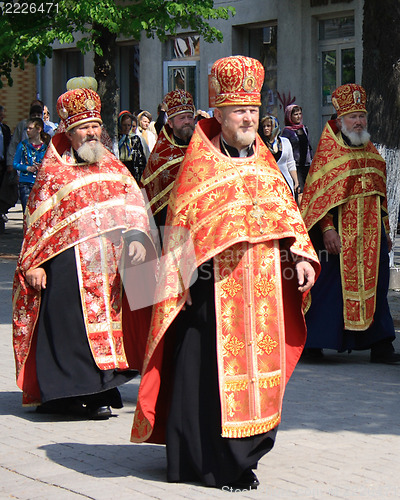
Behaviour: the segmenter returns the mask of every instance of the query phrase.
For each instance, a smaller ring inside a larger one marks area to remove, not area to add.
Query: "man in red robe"
[[[165,224],[168,202],[176,177],[194,130],[194,105],[192,96],[189,92],[180,89],[172,91],[165,95],[163,103],[166,110],[167,122],[159,133],[157,142],[150,156],[142,177],[141,184],[146,190],[151,210],[158,226],[162,226]]]
[[[152,249],[151,234],[143,197],[134,179],[124,165],[102,145],[100,140],[102,128],[100,97],[91,89],[75,89],[67,92],[58,99],[57,110],[62,120],[62,132],[54,136],[38,173],[27,207],[24,238],[14,280],[13,299],[13,341],[16,363],[17,385],[23,389],[23,405],[38,405],[39,412],[76,414],[95,419],[108,419],[111,414],[111,407],[120,408],[122,404],[118,386],[138,374],[134,369],[140,365],[131,336],[125,334],[123,324],[129,317],[131,308],[121,306],[125,295],[120,270],[145,261],[146,249]]]
[[[311,305],[306,315],[307,329],[306,355],[320,359],[323,355],[322,348],[334,349],[338,352],[371,349],[371,362],[393,364],[400,364],[400,354],[394,352],[393,341],[396,335],[387,299],[389,276],[389,263],[388,252],[391,246],[386,196],[386,163],[372,143],[367,128],[366,93],[360,85],[346,84],[337,88],[331,96],[338,118],[327,123],[323,131],[306,183],[301,204],[301,210],[307,228],[319,253],[322,268],[320,276],[311,294]]]
[[[229,491],[255,489],[259,483],[253,471],[259,459],[272,448],[280,419],[285,386],[302,352],[306,334],[302,306],[303,295],[313,284],[318,262],[296,204],[271,154],[257,134],[261,87],[264,80],[264,69],[258,61],[247,57],[237,56],[218,60],[212,67],[212,79],[217,94],[214,118],[201,120],[196,127],[170,197],[159,281],[131,438],[135,442],[167,443],[168,480],[172,482],[197,481]]]

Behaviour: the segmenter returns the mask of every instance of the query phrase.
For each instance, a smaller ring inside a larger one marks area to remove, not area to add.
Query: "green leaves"
[[[56,41],[62,44],[73,44],[79,32],[77,47],[84,53],[92,50],[101,55],[101,49],[97,43],[95,25],[101,26],[111,33],[139,40],[143,32],[149,37],[157,36],[162,41],[175,34],[181,28],[193,31],[202,36],[207,42],[222,41],[222,33],[207,22],[213,19],[227,19],[236,12],[232,7],[225,7],[214,8],[214,0],[175,1],[169,0],[54,0],[53,7],[44,11],[40,11],[41,0],[30,0],[30,14],[3,12],[0,19],[0,75],[7,78],[8,84],[12,84],[11,69],[13,65],[23,68],[24,60],[35,63],[39,60],[44,63],[45,58],[52,55],[52,44]]]

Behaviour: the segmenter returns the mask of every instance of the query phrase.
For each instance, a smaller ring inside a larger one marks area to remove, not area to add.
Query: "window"
[[[248,29],[248,56],[254,58],[261,62],[265,70],[264,83],[261,92],[261,100],[260,117],[270,114],[277,116],[278,112],[277,91],[277,25],[269,26]]]
[[[66,82],[73,77],[85,76],[84,67],[84,58],[82,53],[77,50],[71,50],[59,49],[54,51],[52,73],[53,71],[53,76],[52,80],[53,86],[53,93],[56,95],[60,95],[66,91]]]
[[[164,94],[165,94],[173,90],[182,89],[188,91],[192,96],[197,108],[198,88],[198,61],[166,61],[164,64]]]
[[[329,19],[319,21],[319,52],[321,72],[321,101],[323,122],[334,112],[331,103],[331,93],[339,86],[346,83],[355,83],[356,78],[355,71],[355,51],[354,28],[354,16]]]
[[[324,20],[319,21],[319,40],[334,40],[340,38],[345,38],[354,37],[355,32],[354,21],[354,17],[342,17]]]
[[[181,37],[177,37],[172,40],[172,49],[171,59],[200,59],[200,36],[190,35],[192,36]]]
[[[171,60],[164,62],[164,73],[163,77],[164,87],[164,94],[173,90],[182,89],[187,91],[192,95],[196,108],[198,105],[198,86],[199,72],[198,68],[200,57],[200,37],[196,35],[190,35],[186,36],[178,37],[170,39],[170,54]]]

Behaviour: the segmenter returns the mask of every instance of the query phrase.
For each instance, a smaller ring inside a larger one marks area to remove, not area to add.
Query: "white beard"
[[[96,143],[91,143],[85,142],[77,151],[80,158],[89,163],[93,163],[100,162],[104,155],[105,154],[105,150],[103,146],[100,141],[96,141]]]
[[[362,146],[367,144],[370,140],[370,135],[366,129],[362,130],[361,132],[349,131],[342,120],[342,124],[341,129],[343,134],[347,137],[348,137],[351,142],[352,145],[357,146]]]

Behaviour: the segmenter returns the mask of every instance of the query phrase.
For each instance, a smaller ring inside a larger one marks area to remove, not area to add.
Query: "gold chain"
[[[358,167],[361,171],[360,176],[361,174],[361,179],[362,190],[364,191],[366,187],[366,180],[364,175],[366,172],[367,158],[365,157],[363,158],[364,162],[364,165],[361,164],[356,156],[355,152],[353,151],[351,147],[350,147],[353,158],[356,162]]]

